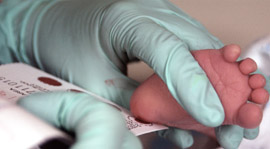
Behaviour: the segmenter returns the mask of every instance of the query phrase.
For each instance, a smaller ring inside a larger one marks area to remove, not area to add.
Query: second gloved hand
[[[72,149],[87,149],[91,148],[96,149],[141,149],[142,146],[138,138],[131,133],[126,127],[125,121],[123,117],[120,112],[109,105],[100,101],[89,95],[80,93],[58,92],[53,93],[49,93],[35,94],[24,98],[19,100],[19,104],[31,112],[48,122],[59,128],[63,128],[70,132],[74,132],[76,141],[72,146]]]

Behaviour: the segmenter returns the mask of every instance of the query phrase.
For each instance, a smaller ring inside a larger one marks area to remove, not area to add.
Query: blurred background
[[[270,34],[270,0],[222,0],[171,0],[171,2],[175,4],[188,14],[203,24],[207,28],[210,33],[217,37],[225,44],[237,44],[241,47],[243,51],[253,42],[258,39],[267,35]],[[145,149],[174,149],[178,148],[168,142],[158,137],[157,137],[155,133],[150,133],[140,137],[143,142]],[[148,67],[145,63],[141,62],[133,63],[128,65],[128,75],[132,78],[140,82],[141,82],[153,74],[153,70]],[[212,149],[216,145],[213,141],[198,134],[195,134],[197,140],[200,140],[191,148],[209,148],[210,145]]]

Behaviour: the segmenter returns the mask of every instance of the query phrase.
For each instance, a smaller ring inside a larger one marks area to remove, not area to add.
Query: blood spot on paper
[[[62,84],[58,81],[54,79],[47,77],[38,77],[38,80],[46,84],[54,86],[61,86]]]

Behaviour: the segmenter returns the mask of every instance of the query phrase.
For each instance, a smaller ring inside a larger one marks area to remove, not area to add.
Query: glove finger
[[[237,149],[241,142],[244,136],[244,129],[238,126],[234,125],[223,125],[216,128],[215,129],[216,137],[220,145],[225,148],[233,149]]]
[[[113,37],[115,37],[113,42],[116,49],[125,49],[129,57],[134,56],[146,62],[162,79],[167,85],[171,93],[181,106],[199,122],[207,126],[218,126],[224,121],[224,111],[219,99],[215,91],[204,72],[199,65],[194,59],[189,50],[188,46],[183,41],[166,29],[149,19],[141,18],[129,24],[126,24],[124,29],[116,27]]]
[[[192,146],[192,145],[194,141],[191,133],[188,131],[183,130],[174,128],[170,128],[167,130],[158,131],[158,135],[172,142],[173,143],[177,146],[181,148],[187,148],[191,146]]]
[[[165,28],[169,31],[175,35],[180,39],[187,45],[190,50],[211,49],[219,49],[223,47],[224,45],[220,40],[212,35],[206,30],[204,26],[203,26],[197,21],[186,15],[183,15],[183,11],[181,14],[177,13],[174,12],[170,10],[164,11],[163,10],[158,13],[152,14],[154,13],[148,15],[152,15],[150,19]]]
[[[118,74],[120,75],[113,77],[115,78],[102,78],[102,76],[99,76],[99,79],[104,79],[105,84],[100,84],[92,86],[91,92],[93,90],[99,95],[106,98],[106,99],[110,99],[113,102],[129,110],[130,108],[130,100],[132,95],[135,90],[139,85],[139,83],[132,79],[127,77],[122,74]],[[99,87],[99,89],[102,87],[107,90],[106,91],[105,93],[104,90],[98,90]]]
[[[259,127],[252,129],[244,129],[244,138],[251,140],[255,139],[258,135],[259,133]]]
[[[167,14],[168,16],[164,18],[160,18],[161,22],[159,23],[163,26],[168,30],[173,33],[182,40],[186,43],[190,50],[210,49],[219,49],[223,47],[224,45],[221,41],[212,35],[205,29],[204,29],[202,25],[198,27],[190,23],[189,25],[187,20],[181,16]],[[187,22],[185,24],[181,23],[183,22]]]
[[[76,84],[85,89],[95,94],[110,100],[111,101],[127,109],[131,108],[130,107],[130,99],[134,91],[139,85],[139,83],[126,76],[120,72],[112,68],[109,68],[105,67],[107,70],[103,73],[97,72],[87,71],[83,72],[87,74],[81,76],[81,73],[73,73],[73,77],[79,79],[74,79]]]
[[[174,13],[170,13],[173,14],[179,17],[184,19],[191,24],[192,24],[192,26],[199,28],[199,29],[209,36],[209,38],[213,38],[212,39],[215,43],[214,42],[215,48],[220,48],[224,46],[224,44],[216,37],[209,33],[207,29],[198,21],[187,14],[180,8],[169,1],[167,1],[168,5],[165,5],[171,9]],[[196,49],[192,49],[195,50],[199,48],[194,48]],[[198,46],[200,46],[199,44]]]
[[[122,144],[122,149],[141,149],[143,148],[139,139],[131,133],[129,132],[127,132],[124,138],[123,145]]]
[[[71,148],[106,148],[119,149],[127,146],[128,144],[137,148],[142,148],[140,142],[137,137],[126,137],[134,134],[127,134],[131,132],[126,128],[124,120],[122,116],[119,111],[112,107],[102,102],[97,100],[93,97],[86,94],[79,93],[63,92],[57,92],[53,93],[39,94],[34,94],[23,99],[19,100],[19,104],[31,112],[35,114],[41,118],[58,127],[64,128],[69,131],[75,132],[76,136],[76,142]],[[122,140],[126,140],[125,142]]]

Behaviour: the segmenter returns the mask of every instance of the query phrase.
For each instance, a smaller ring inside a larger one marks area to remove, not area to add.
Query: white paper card
[[[22,97],[36,92],[47,92],[60,90],[63,91],[77,91],[84,92],[96,97],[96,98],[113,106],[119,110],[124,115],[128,129],[136,135],[140,135],[151,132],[160,130],[167,129],[167,127],[155,124],[149,123],[145,123],[137,121],[134,117],[132,117],[129,111],[99,96],[85,90],[67,82],[62,80],[42,71],[22,63],[13,63],[13,64],[0,65],[0,98],[10,103],[14,103]],[[0,138],[6,137],[6,139],[10,138],[10,135],[14,135],[18,131],[24,131],[23,134],[27,134],[26,132],[30,131],[30,129],[20,124],[16,123],[16,119],[12,122],[11,116],[5,115],[1,117],[0,114]],[[30,117],[27,113],[22,112],[23,114],[19,116],[29,121],[32,121]],[[30,123],[34,123],[37,125],[42,126],[42,129],[38,129],[39,133],[46,133],[42,131],[43,126],[42,122],[37,122],[34,120]],[[3,125],[2,121],[11,121],[8,123],[12,123],[8,129]],[[11,108],[7,111],[14,111],[19,107],[17,105],[16,108]],[[4,113],[5,109],[0,109],[1,111],[0,113]],[[55,131],[48,135],[55,135]],[[29,137],[32,134],[28,133]],[[9,114],[13,114],[12,112]]]

